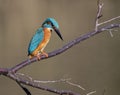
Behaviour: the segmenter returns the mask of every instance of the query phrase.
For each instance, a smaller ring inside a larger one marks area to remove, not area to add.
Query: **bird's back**
[[[43,28],[39,28],[34,35],[31,40],[28,47],[28,55],[32,54],[32,53],[38,46],[42,41],[44,37],[44,35]]]

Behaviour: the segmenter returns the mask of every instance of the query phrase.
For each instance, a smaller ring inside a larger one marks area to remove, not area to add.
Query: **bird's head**
[[[46,26],[53,29],[61,39],[62,40],[63,40],[62,36],[59,30],[59,26],[57,22],[54,18],[48,18],[43,22],[42,27],[45,27]]]

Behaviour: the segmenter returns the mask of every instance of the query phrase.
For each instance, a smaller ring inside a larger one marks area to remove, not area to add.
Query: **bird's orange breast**
[[[32,54],[33,55],[37,55],[39,51],[40,52],[43,52],[44,49],[48,43],[50,39],[51,35],[51,33],[50,28],[44,28],[43,33],[44,31],[44,37],[42,41],[35,50]]]

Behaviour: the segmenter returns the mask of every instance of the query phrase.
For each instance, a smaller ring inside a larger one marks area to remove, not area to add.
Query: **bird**
[[[48,57],[48,52],[47,54],[44,50],[47,44],[48,44],[51,37],[51,34],[54,30],[60,38],[62,41],[63,39],[63,38],[59,30],[59,26],[57,21],[53,18],[47,18],[42,24],[40,28],[38,28],[33,36],[30,41],[28,47],[28,55],[30,59],[36,56],[39,61],[41,59],[41,55],[45,55],[43,56]]]

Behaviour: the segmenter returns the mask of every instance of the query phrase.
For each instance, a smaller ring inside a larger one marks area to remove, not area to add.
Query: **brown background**
[[[52,51],[61,47],[67,43],[75,38],[88,32],[93,30],[97,7],[96,4],[97,0],[0,0],[0,67],[11,67],[15,65],[28,58],[27,55],[27,50],[28,44],[32,36],[37,28],[40,27],[42,22],[48,17],[54,17],[59,23],[62,34],[64,38],[63,43],[54,32],[52,38],[50,42],[47,46],[45,50],[48,52]],[[93,37],[75,46],[64,53],[55,57],[43,61],[37,62],[24,68],[20,72],[31,76],[35,79],[44,80],[55,80],[63,78],[72,78],[72,82],[79,84],[84,87],[86,91],[64,84],[48,84],[48,86],[59,89],[67,89],[78,92],[83,94],[92,91],[97,91],[95,95],[102,95],[104,89],[106,89],[105,95],[119,95],[120,93],[120,58],[119,60],[120,54],[120,29],[116,29],[119,31],[113,32],[114,37],[112,38],[108,32],[104,32]],[[13,81],[5,77],[0,76],[0,95],[26,95],[17,84]],[[120,0],[103,0],[104,4],[103,13],[103,18],[100,20],[103,21],[109,19],[116,16],[120,15]],[[44,91],[33,89],[35,88],[28,87],[31,91],[33,95],[53,95],[55,94]],[[120,20],[116,21],[119,22]]]

